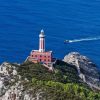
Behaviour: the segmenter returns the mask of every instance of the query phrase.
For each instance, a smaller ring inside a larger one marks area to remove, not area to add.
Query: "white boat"
[[[64,43],[70,43],[70,41],[69,40],[65,40]]]

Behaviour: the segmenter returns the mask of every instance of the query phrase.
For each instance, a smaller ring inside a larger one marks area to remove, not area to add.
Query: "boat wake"
[[[78,42],[89,41],[100,40],[100,35],[99,37],[89,38],[79,39],[69,40],[65,40],[66,43],[71,43]]]

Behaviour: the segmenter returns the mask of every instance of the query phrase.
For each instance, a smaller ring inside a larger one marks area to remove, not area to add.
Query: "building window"
[[[43,60],[46,61],[46,59]]]
[[[40,63],[42,61],[40,58]]]
[[[34,55],[31,56],[34,57]]]
[[[42,57],[42,55],[39,56]]]
[[[37,55],[34,56],[37,57]]]
[[[50,56],[47,57],[50,58]]]

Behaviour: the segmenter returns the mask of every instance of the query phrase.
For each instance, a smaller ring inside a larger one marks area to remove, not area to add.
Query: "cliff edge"
[[[100,75],[96,65],[88,58],[87,57],[82,55],[77,52],[73,52],[69,53],[69,54],[65,56],[63,61],[71,65],[75,66],[79,75],[79,76],[83,81],[84,82],[88,84],[91,88],[94,88],[100,90]]]
[[[14,64],[6,62],[2,63],[0,66],[0,100],[99,100],[100,98],[99,83],[99,76],[98,71],[96,67],[90,60],[85,57],[82,56],[78,53],[71,53],[65,57],[64,60],[65,61],[57,60],[54,66],[54,70],[52,71],[48,70],[48,68],[47,68],[42,65],[38,63],[36,64],[29,62],[25,62],[22,64]],[[94,89],[94,88],[98,87],[98,91]],[[92,89],[88,86],[90,86],[91,83]]]

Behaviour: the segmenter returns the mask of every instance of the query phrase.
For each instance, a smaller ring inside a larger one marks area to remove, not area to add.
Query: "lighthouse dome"
[[[44,30],[42,28],[41,33],[44,33]]]
[[[39,36],[41,38],[45,37],[44,32],[44,30],[42,29]]]

